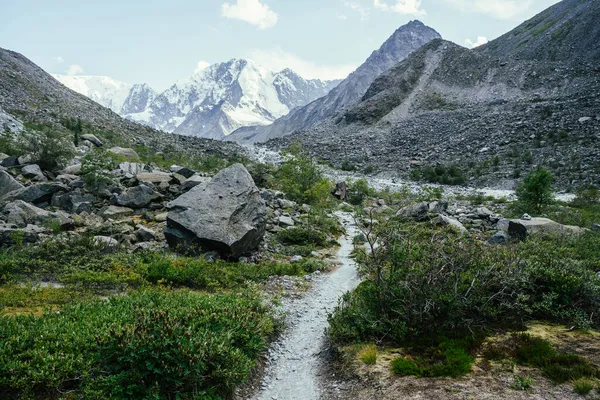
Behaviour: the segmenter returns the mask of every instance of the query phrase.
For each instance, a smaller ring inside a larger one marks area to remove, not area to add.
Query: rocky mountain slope
[[[0,48],[0,109],[21,121],[29,124],[62,127],[66,119],[79,118],[100,136],[118,141],[119,144],[145,144],[159,151],[164,148],[178,150],[190,155],[208,153],[226,156],[246,153],[243,149],[232,143],[225,143],[167,134],[122,118],[113,111],[66,87],[49,74],[21,54]]]
[[[334,115],[344,108],[360,100],[376,77],[407,57],[411,53],[430,41],[441,37],[437,32],[418,21],[413,21],[401,27],[351,75],[325,96],[279,119],[269,126],[265,127],[258,127],[242,128],[230,136],[227,140],[234,140],[243,143],[249,143],[264,142],[270,139],[284,136],[296,131],[305,130]]]
[[[382,171],[405,178],[418,175],[419,167],[457,164],[473,185],[489,185],[510,189],[524,171],[539,165],[549,168],[554,172],[562,189],[575,189],[581,185],[597,182],[600,175],[600,164],[597,156],[600,142],[600,69],[596,63],[586,61],[585,55],[564,61],[530,60],[489,54],[489,48],[474,51],[436,39],[375,80],[360,102],[305,133],[275,142],[272,146],[285,146],[299,138],[315,154],[339,166]],[[585,21],[600,19],[595,2],[579,1],[587,7]],[[503,41],[521,32],[521,27],[490,44],[495,49],[510,47]],[[557,25],[575,24],[581,14],[567,12]],[[560,41],[559,48],[578,49],[577,44],[570,45],[566,40],[577,41],[578,34]],[[598,51],[599,47],[597,43],[583,52],[590,53]],[[540,42],[540,51],[551,48]],[[563,6],[576,3],[569,0],[558,5]],[[539,51],[529,47],[532,55]]]
[[[576,61],[581,62],[596,61],[600,60],[600,47],[596,44],[600,34],[600,2],[593,0],[564,0],[553,6],[501,37],[477,49],[483,53],[499,57],[509,57],[521,59],[552,61]]]

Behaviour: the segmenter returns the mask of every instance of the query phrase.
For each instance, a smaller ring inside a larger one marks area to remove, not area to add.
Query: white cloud
[[[370,11],[369,8],[363,6],[359,3],[351,1],[344,0],[343,2],[344,6],[355,12],[357,12],[360,16],[362,21],[368,19]]]
[[[470,39],[466,39],[465,42],[466,47],[471,48],[471,49],[485,44],[488,43],[488,39],[484,36],[478,36],[476,40],[474,41],[473,41]]]
[[[270,9],[268,5],[264,4],[259,0],[236,0],[236,4],[224,3],[222,6],[222,16],[227,18],[241,20],[257,26],[262,30],[273,27],[278,22],[278,15]]]
[[[443,0],[464,12],[472,12],[486,14],[499,19],[512,19],[524,13],[530,9],[534,2],[534,0]]]
[[[84,71],[83,67],[79,65],[74,64],[69,66],[66,73],[71,76],[83,74],[84,72]]]
[[[194,73],[198,73],[207,68],[211,65],[211,64],[205,61],[199,61],[194,71]]]
[[[55,56],[57,57],[54,57],[54,60],[58,63],[63,63],[64,61],[63,57],[59,56]]]
[[[356,69],[357,65],[319,65],[311,61],[305,60],[294,54],[285,51],[279,48],[271,50],[265,50],[257,49],[251,50],[248,54],[248,58],[252,59],[269,70],[278,71],[288,68],[293,70],[306,79],[322,79],[326,80],[339,79],[343,79]]]
[[[343,21],[348,19],[347,15],[343,14],[337,14],[336,17],[339,20],[343,20]]]
[[[374,7],[386,11],[390,11],[398,13],[404,15],[408,15],[421,16],[426,15],[426,11],[421,8],[421,0],[395,0],[395,4],[390,5],[383,0],[374,0]]]

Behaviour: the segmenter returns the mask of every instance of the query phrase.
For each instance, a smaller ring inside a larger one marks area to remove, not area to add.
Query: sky
[[[195,0],[0,0],[0,46],[23,54],[50,73],[77,75],[102,75],[129,83],[146,83],[158,90],[163,90],[211,64],[235,58],[249,58],[274,71],[289,67],[306,78],[336,79],[345,77],[357,67],[399,27],[412,20],[417,19],[437,30],[444,38],[467,47],[480,45],[501,35],[559,1],[552,0]]]

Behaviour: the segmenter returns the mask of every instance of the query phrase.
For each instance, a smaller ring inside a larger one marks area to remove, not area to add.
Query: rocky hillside
[[[441,37],[437,32],[418,21],[413,21],[400,28],[354,72],[326,95],[311,103],[292,112],[276,121],[272,125],[265,127],[242,128],[231,135],[227,140],[234,140],[241,143],[251,143],[264,142],[270,139],[282,137],[297,131],[309,129],[348,106],[360,100],[376,77],[407,57],[411,53],[430,41]]]
[[[111,110],[64,86],[49,74],[22,55],[18,53],[0,48],[0,109],[21,121],[31,125],[55,125],[63,130],[66,119],[80,118],[94,133],[109,142],[113,141],[119,144],[145,144],[159,151],[165,148],[174,149],[187,154],[197,154],[212,153],[223,156],[246,153],[243,149],[232,143],[225,143],[167,134],[125,119]]]
[[[575,189],[581,185],[599,181],[600,169],[597,156],[600,135],[600,70],[597,64],[577,58],[565,61],[524,60],[513,57],[491,56],[488,50],[472,51],[442,40],[435,40],[375,80],[360,102],[309,131],[289,139],[277,141],[273,146],[284,146],[299,138],[317,155],[340,167],[383,171],[393,175],[418,177],[420,167],[458,165],[467,181],[475,185],[489,185],[510,189],[523,172],[538,165],[550,168],[557,177],[562,189]],[[561,24],[566,24],[577,15],[567,14]],[[596,45],[585,50],[592,53],[600,48]],[[562,42],[561,46],[578,49]],[[503,37],[510,38],[514,35],[510,33]]]
[[[600,2],[593,0],[564,0],[546,10],[518,27],[514,30],[487,44],[477,49],[483,53],[499,57],[511,57],[521,59],[553,61],[598,61],[600,57],[600,47],[596,44],[600,34]]]

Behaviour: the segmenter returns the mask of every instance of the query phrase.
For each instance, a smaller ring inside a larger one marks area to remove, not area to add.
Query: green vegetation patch
[[[448,166],[439,165],[437,166],[428,166],[417,168],[412,170],[410,175],[411,179],[418,181],[425,181],[430,183],[434,183],[450,185],[461,185],[466,183],[466,177],[459,167],[454,165]]]
[[[267,311],[258,297],[252,294],[203,295],[185,291],[170,293],[143,291],[129,296],[75,304],[59,312],[46,313],[41,316],[0,317],[0,391],[12,398],[28,398],[41,395],[55,397],[68,391],[78,398],[96,399],[111,398],[146,398],[217,399],[231,392],[234,387],[247,379],[260,353],[265,350],[274,327]]]
[[[441,342],[436,346],[424,348],[415,348],[411,353],[415,354],[408,357],[399,357],[392,361],[391,366],[392,370],[396,375],[403,376],[430,377],[457,377],[462,376],[470,372],[475,359],[469,352],[469,342],[462,340],[446,340]]]

